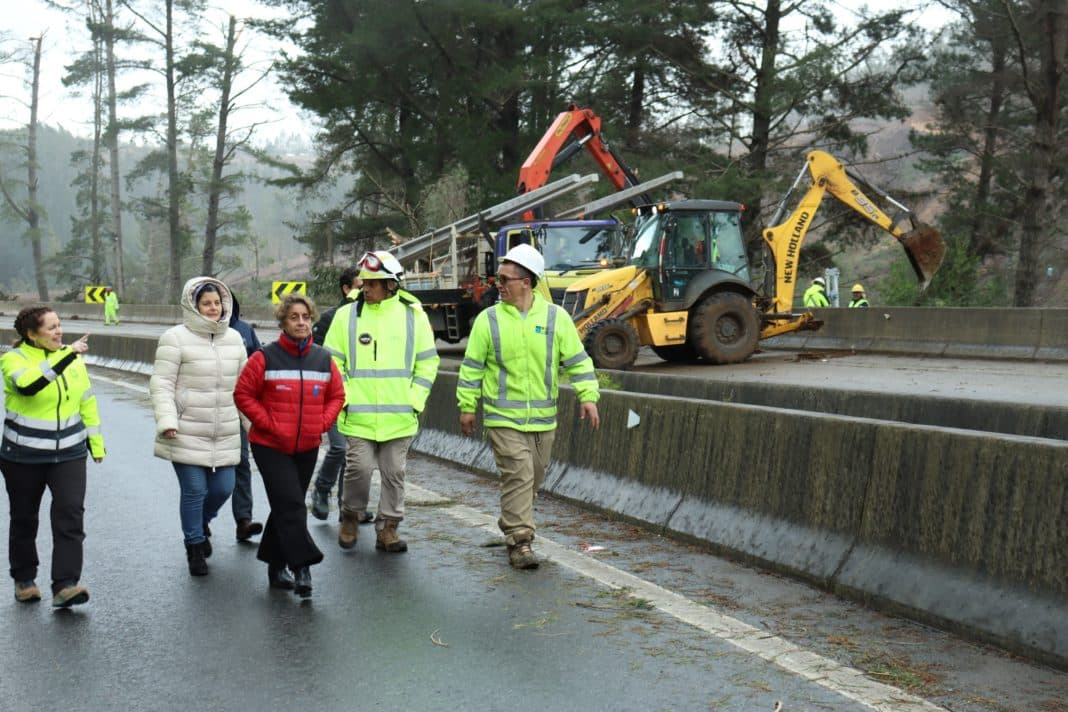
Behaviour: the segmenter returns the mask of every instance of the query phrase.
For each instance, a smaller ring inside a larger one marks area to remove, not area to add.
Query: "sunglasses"
[[[508,282],[515,281],[520,281],[528,277],[513,277],[503,274],[498,273],[496,276],[496,281],[502,285],[506,286]]]

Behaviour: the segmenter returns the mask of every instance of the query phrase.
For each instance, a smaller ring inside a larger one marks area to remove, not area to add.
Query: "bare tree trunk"
[[[625,144],[628,151],[636,151],[640,146],[640,133],[644,116],[645,92],[646,79],[645,64],[640,60],[635,60],[633,68],[628,102],[627,123],[625,131]]]
[[[38,181],[37,146],[37,122],[42,36],[31,39],[35,42],[32,78],[30,122],[28,128],[27,150],[28,192],[27,219],[34,263],[35,276],[39,297],[43,301],[49,301],[49,295],[43,261],[41,241],[39,207],[37,196]]]
[[[1014,307],[1029,307],[1034,305],[1035,285],[1040,278],[1038,271],[1038,259],[1044,233],[1048,226],[1056,223],[1056,216],[1051,215],[1054,177],[1058,162],[1057,156],[1060,103],[1065,70],[1066,51],[1068,47],[1068,0],[1047,0],[1037,4],[1043,36],[1039,38],[1040,45],[1041,67],[1039,76],[1028,80],[1028,90],[1036,113],[1030,181],[1025,194],[1018,264],[1015,277]]]
[[[752,118],[752,136],[749,144],[748,167],[752,176],[761,177],[766,173],[773,112],[771,104],[776,73],[775,64],[780,44],[780,25],[782,17],[780,0],[767,0],[765,13],[764,34],[761,50],[761,65],[756,77]],[[751,203],[743,214],[743,224],[751,262],[755,264],[763,243],[761,239],[763,196],[756,192]]]
[[[221,93],[216,144],[208,195],[207,225],[205,231],[205,243],[203,251],[202,275],[214,275],[214,264],[217,242],[219,208],[223,186],[222,175],[226,161],[226,143],[228,119],[231,108],[231,90],[236,64],[234,53],[236,42],[236,18],[230,15],[221,87]]]
[[[116,64],[114,52],[114,20],[112,0],[106,0],[106,28],[105,38],[106,56],[108,119],[108,129],[105,135],[105,142],[109,151],[110,185],[111,194],[110,207],[112,238],[114,242],[115,284],[120,296],[125,294],[124,268],[123,263],[122,210],[120,183],[119,142],[119,133],[117,113]]]
[[[92,92],[94,116],[93,127],[93,144],[91,160],[90,191],[90,238],[91,242],[90,281],[94,284],[102,284],[104,277],[105,254],[102,248],[102,238],[101,231],[102,225],[99,192],[100,175],[102,163],[103,103],[103,89],[104,79],[102,62],[101,41],[98,35],[94,40],[93,52],[94,60],[93,88]],[[90,9],[93,24],[98,24],[98,6],[94,3]]]
[[[165,56],[167,95],[167,133],[166,137],[168,157],[168,224],[169,250],[169,295],[171,303],[177,303],[181,295],[181,247],[180,200],[181,194],[177,152],[177,128],[176,77],[173,20],[174,0],[166,0]]]
[[[984,213],[990,194],[997,151],[998,135],[1001,130],[1001,112],[1007,93],[1005,78],[1006,62],[1006,39],[1003,34],[993,33],[992,41],[991,72],[993,79],[990,92],[990,104],[987,112],[983,146],[980,158],[980,171],[976,186],[973,214],[969,240],[971,252],[981,258],[997,251],[995,243],[990,239],[989,223]]]

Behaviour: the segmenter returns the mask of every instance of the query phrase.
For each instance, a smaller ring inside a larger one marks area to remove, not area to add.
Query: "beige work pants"
[[[408,437],[381,442],[346,435],[346,464],[342,502],[342,510],[351,514],[366,511],[368,507],[372,474],[376,467],[380,473],[380,495],[376,525],[387,519],[400,520],[404,519],[404,482],[407,454],[412,438]]]
[[[501,427],[484,428],[488,434],[500,475],[501,512],[498,524],[509,546],[533,540],[535,531],[533,512],[534,497],[544,482],[546,468],[549,462],[555,431],[529,433]]]

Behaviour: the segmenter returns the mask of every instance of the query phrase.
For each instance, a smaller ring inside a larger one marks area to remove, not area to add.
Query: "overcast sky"
[[[17,41],[44,33],[39,119],[44,123],[58,125],[75,134],[87,135],[91,129],[86,117],[91,116],[88,101],[71,93],[63,87],[59,79],[64,73],[64,65],[70,63],[74,53],[85,46],[85,33],[81,23],[48,6],[41,0],[18,0],[18,12],[9,11],[16,0],[4,0],[7,9],[0,28],[13,42],[7,42],[6,47],[29,43]],[[295,133],[310,138],[315,132],[314,117],[302,116],[290,103],[276,83],[267,80],[257,87],[251,100],[265,106],[238,117],[244,121],[271,121],[256,131],[262,141],[284,133]],[[26,125],[28,118],[28,108],[7,97],[25,97],[28,93],[23,85],[26,75],[20,64],[0,65],[0,129]],[[221,44],[227,15],[232,14],[238,17],[265,16],[272,12],[252,0],[214,0],[209,17],[215,34],[207,37]],[[246,62],[265,66],[276,48],[272,42],[247,32]],[[918,14],[921,23],[930,28],[940,27],[950,15],[936,7]],[[860,8],[873,3],[856,0],[839,0],[830,4],[837,6],[846,22]],[[881,0],[873,4],[882,7],[904,0]],[[906,3],[912,8],[917,3]]]

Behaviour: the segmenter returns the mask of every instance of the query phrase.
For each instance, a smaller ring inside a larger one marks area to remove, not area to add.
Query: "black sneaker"
[[[312,505],[311,512],[314,517],[320,520],[326,520],[329,513],[329,491],[322,491],[317,488],[313,490],[312,499]]]

